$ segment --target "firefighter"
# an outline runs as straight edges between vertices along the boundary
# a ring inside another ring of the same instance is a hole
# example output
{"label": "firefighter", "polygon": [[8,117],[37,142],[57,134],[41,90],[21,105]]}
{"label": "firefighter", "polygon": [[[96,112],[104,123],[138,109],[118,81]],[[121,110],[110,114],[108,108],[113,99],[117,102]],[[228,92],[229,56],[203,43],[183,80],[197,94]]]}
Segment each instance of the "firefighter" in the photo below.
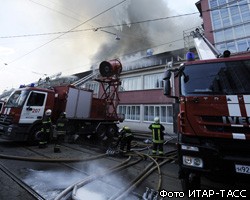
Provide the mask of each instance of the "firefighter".
{"label": "firefighter", "polygon": [[61,144],[64,140],[65,136],[67,132],[67,127],[68,119],[66,117],[66,112],[63,112],[58,119],[56,125],[56,138],[55,142],[54,151],[56,153],[60,153],[61,151],[60,146]]}
{"label": "firefighter", "polygon": [[126,152],[129,152],[131,149],[131,143],[134,138],[133,134],[132,134],[131,130],[128,126],[124,126],[121,130],[119,136],[118,135],[117,147],[120,143],[120,152],[121,154],[125,152],[124,151],[125,145],[126,147]]}
{"label": "firefighter", "polygon": [[46,148],[47,146],[48,141],[50,136],[52,127],[51,116],[52,111],[49,109],[47,110],[46,111],[44,117],[42,121],[41,136],[41,140],[39,142],[39,148]]}
{"label": "firefighter", "polygon": [[160,123],[159,117],[155,117],[154,119],[154,123],[152,123],[149,127],[150,130],[152,130],[152,132],[153,145],[152,154],[156,156],[157,150],[159,150],[159,156],[163,156],[164,152],[163,151],[164,137],[164,133],[165,127],[161,124]]}

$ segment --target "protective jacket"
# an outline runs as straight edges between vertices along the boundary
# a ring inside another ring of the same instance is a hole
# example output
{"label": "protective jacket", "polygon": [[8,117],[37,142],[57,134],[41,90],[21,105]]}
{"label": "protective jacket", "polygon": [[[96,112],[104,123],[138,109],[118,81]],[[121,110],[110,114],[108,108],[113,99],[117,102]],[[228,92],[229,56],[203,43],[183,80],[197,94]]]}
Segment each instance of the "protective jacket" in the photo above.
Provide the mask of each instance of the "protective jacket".
{"label": "protective jacket", "polygon": [[122,152],[127,144],[127,151],[130,151],[131,147],[131,142],[134,138],[133,133],[132,135],[131,129],[127,127],[123,127],[122,132],[121,130],[120,134],[118,138],[117,145],[118,146],[120,142],[120,149]]}
{"label": "protective jacket", "polygon": [[58,135],[61,134],[65,135],[67,131],[67,127],[68,119],[64,117],[61,117],[57,120],[56,129]]}
{"label": "protective jacket", "polygon": [[166,129],[165,128],[163,125],[155,123],[152,123],[149,127],[149,129],[153,130],[152,131],[152,135],[153,143],[163,143],[164,141],[164,132],[162,132]]}
{"label": "protective jacket", "polygon": [[50,133],[52,124],[51,119],[49,116],[45,116],[42,122],[42,127],[41,131],[45,133]]}

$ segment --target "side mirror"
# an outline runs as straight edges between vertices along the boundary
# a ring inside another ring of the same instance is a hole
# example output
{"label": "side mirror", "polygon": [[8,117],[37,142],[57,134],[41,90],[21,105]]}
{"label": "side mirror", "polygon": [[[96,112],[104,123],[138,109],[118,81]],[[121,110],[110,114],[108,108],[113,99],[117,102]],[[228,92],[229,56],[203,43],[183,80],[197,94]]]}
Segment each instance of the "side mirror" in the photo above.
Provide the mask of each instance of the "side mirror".
{"label": "side mirror", "polygon": [[164,80],[169,80],[171,77],[171,71],[170,70],[166,70],[164,73],[163,81]]}
{"label": "side mirror", "polygon": [[166,70],[164,73],[163,82],[164,80],[164,95],[169,96],[171,93],[171,88],[170,84],[171,72],[170,70]]}
{"label": "side mirror", "polygon": [[169,96],[171,95],[171,90],[170,79],[166,79],[168,80],[164,80],[164,95]]}

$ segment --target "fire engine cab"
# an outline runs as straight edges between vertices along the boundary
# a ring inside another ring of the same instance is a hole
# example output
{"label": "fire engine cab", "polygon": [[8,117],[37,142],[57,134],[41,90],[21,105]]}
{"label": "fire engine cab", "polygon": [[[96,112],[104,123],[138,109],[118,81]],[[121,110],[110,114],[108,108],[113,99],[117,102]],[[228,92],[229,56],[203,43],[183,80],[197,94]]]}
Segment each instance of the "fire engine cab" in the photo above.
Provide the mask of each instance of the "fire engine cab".
{"label": "fire engine cab", "polygon": [[250,174],[250,87],[250,54],[230,57],[227,51],[224,56],[217,58],[198,60],[194,61],[192,56],[188,56],[192,59],[182,64],[177,68],[169,68],[165,73],[164,77],[165,85],[164,92],[166,96],[175,98],[175,105],[176,119],[173,120],[177,122],[176,131],[178,137],[179,169],[179,176],[181,180],[183,189],[186,192],[192,189],[199,189],[201,185],[201,176],[213,177],[218,180],[241,181],[245,180],[249,182]]}

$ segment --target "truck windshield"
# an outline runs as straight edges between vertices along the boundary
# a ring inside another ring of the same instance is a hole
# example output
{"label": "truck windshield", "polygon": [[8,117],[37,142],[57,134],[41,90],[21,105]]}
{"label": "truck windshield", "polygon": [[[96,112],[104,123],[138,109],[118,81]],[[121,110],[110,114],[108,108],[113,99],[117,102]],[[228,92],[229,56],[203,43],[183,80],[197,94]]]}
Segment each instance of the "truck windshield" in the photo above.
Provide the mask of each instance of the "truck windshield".
{"label": "truck windshield", "polygon": [[189,65],[185,67],[182,73],[181,80],[181,91],[183,95],[201,95],[205,94],[210,95],[217,94],[221,95],[240,94],[250,94],[250,60],[242,60],[240,61],[221,62],[213,63],[205,63],[199,64]]}
{"label": "truck windshield", "polygon": [[25,90],[17,90],[19,91],[14,91],[16,92],[12,93],[8,100],[6,104],[6,107],[20,107],[24,104],[25,100],[27,97],[29,93],[29,91]]}

